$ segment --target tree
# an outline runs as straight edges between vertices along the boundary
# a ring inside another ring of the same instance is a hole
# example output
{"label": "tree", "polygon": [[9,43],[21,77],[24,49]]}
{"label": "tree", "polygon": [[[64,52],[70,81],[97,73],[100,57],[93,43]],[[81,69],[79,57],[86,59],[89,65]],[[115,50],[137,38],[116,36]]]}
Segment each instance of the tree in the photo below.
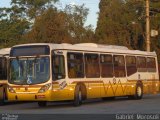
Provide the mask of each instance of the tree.
{"label": "tree", "polygon": [[139,19],[143,15],[144,11],[142,8],[143,4],[143,2],[138,2],[131,0],[101,0],[101,1],[99,6],[100,10],[97,27],[96,31],[96,35],[98,40],[98,42],[107,44],[120,45],[126,46],[132,49],[144,49],[142,42],[144,41],[144,24],[145,26],[144,22]]}
{"label": "tree", "polygon": [[0,8],[0,41],[1,45],[0,47],[10,46],[16,44],[23,42],[22,40],[22,36],[32,29],[32,26],[34,22],[35,18],[42,14],[45,10],[49,8],[54,6],[54,3],[58,1],[58,0],[20,0],[12,0],[11,3],[11,7],[9,8]]}
{"label": "tree", "polygon": [[18,43],[21,38],[21,36],[25,33],[25,29],[29,28],[28,27],[28,22],[23,20],[17,20],[13,21],[5,20],[1,20],[0,23],[0,41],[1,45],[0,47],[12,46],[13,45]]}
{"label": "tree", "polygon": [[64,11],[67,15],[68,29],[68,31],[71,35],[73,39],[72,39],[71,43],[76,43],[87,42],[91,42],[94,38],[93,39],[94,33],[91,25],[85,27],[84,25],[87,18],[88,13],[89,9],[86,8],[84,4],[80,5],[73,5],[75,6],[67,5],[64,10]]}
{"label": "tree", "polygon": [[37,17],[33,26],[33,29],[26,35],[23,37],[25,38],[27,42],[45,42],[60,43],[64,42],[69,43],[73,43],[88,42],[92,40],[93,40],[93,36],[94,34],[91,26],[88,26],[84,27],[84,24],[88,13],[88,9],[85,8],[84,5],[78,6],[69,6],[67,5],[63,12],[53,8],[50,8],[47,10],[41,15]]}
{"label": "tree", "polygon": [[49,8],[53,8],[55,3],[60,0],[12,0],[11,5],[12,5],[12,9],[18,13],[15,15],[19,15],[19,17],[24,18],[24,17],[30,20],[34,20],[37,16],[41,15],[45,10]]}
{"label": "tree", "polygon": [[68,33],[67,28],[66,14],[63,12],[55,10],[57,9],[50,8],[44,12],[41,16],[37,17],[33,26],[32,30],[25,35],[24,38],[25,40],[26,38],[26,42],[33,42],[37,43],[38,42],[57,43],[66,42],[70,42],[71,38],[70,34]]}
{"label": "tree", "polygon": [[29,22],[22,18],[15,17],[16,12],[14,12],[14,9],[8,8],[1,8],[0,11],[0,43],[1,43],[0,47],[4,47],[13,45],[17,43],[18,43],[21,38],[22,35],[25,34],[26,31],[29,27]]}
{"label": "tree", "polygon": [[126,43],[123,43],[125,38],[124,34],[126,34],[126,32],[124,28],[123,28],[126,23],[127,25],[127,23],[124,17],[122,17],[122,16],[124,12],[124,3],[120,0],[101,0],[99,7],[100,8],[99,19],[96,31],[96,34],[99,39],[99,42],[102,43],[113,44],[117,44],[122,45]]}
{"label": "tree", "polygon": [[130,20],[128,21],[131,21],[130,28],[130,37],[129,39],[131,48],[136,49],[144,50],[146,49],[145,46],[145,19],[145,10],[143,6],[145,5],[145,1],[139,1],[127,0],[126,3],[126,8],[129,13],[130,13],[129,16],[132,16]]}
{"label": "tree", "polygon": [[160,12],[159,11],[160,5],[160,1],[154,1],[156,2],[152,1],[151,4],[150,8],[151,7],[150,11],[151,9],[150,14],[151,17],[150,18],[151,25],[151,29],[157,30],[159,33],[159,35],[155,37],[151,37],[151,49],[152,51],[156,51],[158,58],[160,64],[160,19],[159,21],[160,17]]}

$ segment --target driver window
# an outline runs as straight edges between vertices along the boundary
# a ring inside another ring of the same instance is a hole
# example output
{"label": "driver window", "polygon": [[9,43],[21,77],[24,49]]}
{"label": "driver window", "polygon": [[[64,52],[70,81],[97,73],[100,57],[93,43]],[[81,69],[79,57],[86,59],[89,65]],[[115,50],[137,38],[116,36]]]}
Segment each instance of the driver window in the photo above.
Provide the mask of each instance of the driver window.
{"label": "driver window", "polygon": [[64,79],[65,77],[65,69],[64,56],[62,55],[53,55],[52,58],[52,73],[53,79],[52,77],[53,80]]}

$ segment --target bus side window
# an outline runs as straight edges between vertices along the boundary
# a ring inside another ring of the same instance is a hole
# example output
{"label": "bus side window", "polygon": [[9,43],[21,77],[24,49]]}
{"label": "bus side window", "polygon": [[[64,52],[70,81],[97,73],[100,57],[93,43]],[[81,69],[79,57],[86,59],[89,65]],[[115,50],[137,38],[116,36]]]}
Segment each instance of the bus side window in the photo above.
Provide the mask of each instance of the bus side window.
{"label": "bus side window", "polygon": [[144,57],[137,57],[137,66],[138,72],[146,72],[147,71],[146,66],[146,58]]}
{"label": "bus side window", "polygon": [[86,77],[89,78],[99,78],[100,76],[99,61],[99,55],[97,54],[86,53],[85,56],[85,67]]}
{"label": "bus side window", "polygon": [[53,55],[52,58],[52,73],[53,79],[52,77],[53,80],[64,79],[65,77],[65,67],[64,56],[62,55]]}
{"label": "bus side window", "polygon": [[67,54],[67,58],[68,72],[68,77],[71,78],[83,78],[84,76],[84,69],[83,54],[81,53],[77,53],[71,52],[73,53],[70,52],[68,53]]}
{"label": "bus side window", "polygon": [[147,60],[147,66],[148,72],[156,72],[156,63],[155,58],[148,57]]}
{"label": "bus side window", "polygon": [[126,64],[127,72],[127,76],[133,75],[133,74],[137,72],[136,61],[136,57],[132,56],[126,56]]}
{"label": "bus side window", "polygon": [[125,67],[125,63],[124,56],[120,55],[114,55],[114,71],[115,77],[125,77],[126,75]]}
{"label": "bus side window", "polygon": [[103,54],[105,55],[100,55],[100,61],[101,65],[100,63],[101,75],[104,79],[105,78],[113,77],[113,64],[112,55],[111,55]]}

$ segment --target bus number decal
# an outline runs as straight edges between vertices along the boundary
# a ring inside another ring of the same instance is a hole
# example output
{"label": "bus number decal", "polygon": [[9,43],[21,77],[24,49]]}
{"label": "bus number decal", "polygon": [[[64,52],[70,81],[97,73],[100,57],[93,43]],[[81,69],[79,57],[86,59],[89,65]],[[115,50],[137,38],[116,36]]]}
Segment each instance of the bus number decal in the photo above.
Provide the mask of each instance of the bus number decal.
{"label": "bus number decal", "polygon": [[56,54],[62,55],[63,53],[63,51],[54,51],[55,55]]}
{"label": "bus number decal", "polygon": [[113,82],[114,86],[116,83],[116,79],[114,77]]}

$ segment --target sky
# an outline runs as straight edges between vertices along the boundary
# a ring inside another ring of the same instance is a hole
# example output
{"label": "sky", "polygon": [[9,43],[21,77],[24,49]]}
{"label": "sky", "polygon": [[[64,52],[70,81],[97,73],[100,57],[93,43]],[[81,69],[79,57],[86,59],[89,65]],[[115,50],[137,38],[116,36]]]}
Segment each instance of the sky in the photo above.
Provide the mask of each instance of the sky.
{"label": "sky", "polygon": [[[101,0],[60,0],[60,3],[57,3],[57,6],[61,9],[63,9],[66,4],[75,5],[80,5],[85,4],[85,7],[89,8],[89,14],[87,18],[87,20],[85,24],[86,25],[91,25],[89,24],[93,25],[94,30],[96,28],[98,15],[97,13],[99,12],[99,7],[98,9],[99,1]],[[0,7],[9,7],[10,5],[11,0],[0,0]]]}

